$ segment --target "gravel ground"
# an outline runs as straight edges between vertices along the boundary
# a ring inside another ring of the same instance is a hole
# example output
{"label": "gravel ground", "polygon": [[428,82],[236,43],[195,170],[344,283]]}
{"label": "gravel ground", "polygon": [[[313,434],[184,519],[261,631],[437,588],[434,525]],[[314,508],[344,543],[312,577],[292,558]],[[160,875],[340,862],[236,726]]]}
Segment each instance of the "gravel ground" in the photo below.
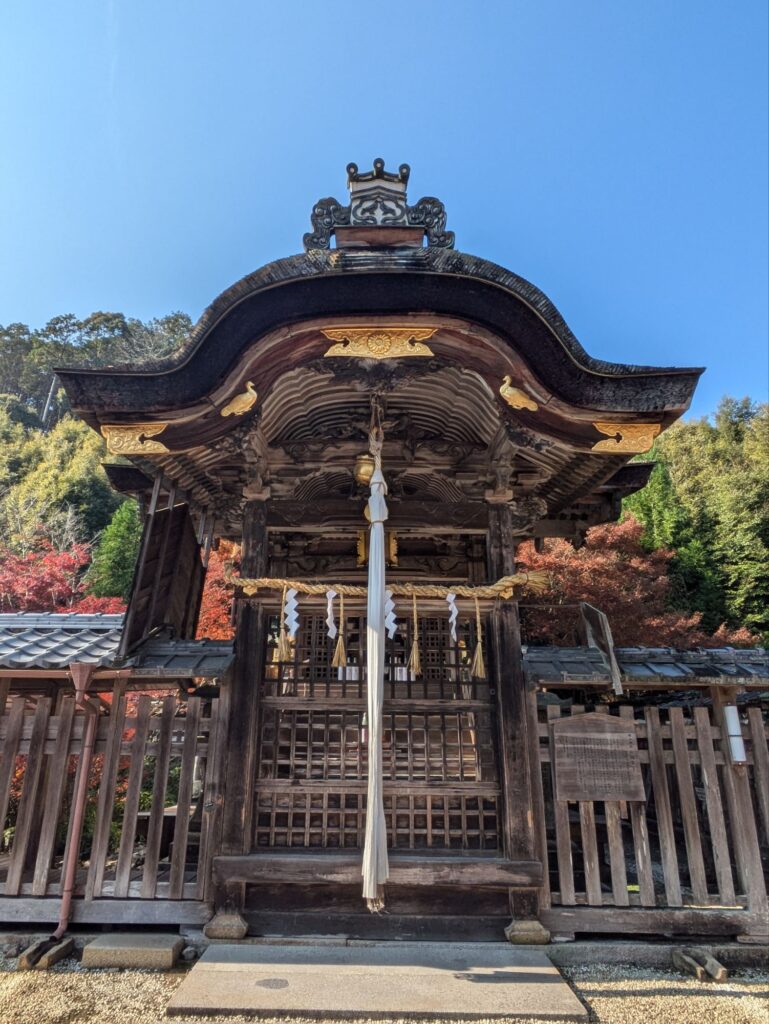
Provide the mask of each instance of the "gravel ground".
{"label": "gravel ground", "polygon": [[[75,960],[64,961],[48,972],[15,972],[15,961],[0,960],[0,1024],[171,1024],[247,1024],[250,1017],[165,1018],[164,1011],[168,998],[184,977],[185,969],[165,973],[129,970],[86,970]],[[592,1024],[769,1024],[769,972],[739,971],[725,984],[709,985],[668,972],[613,965],[602,967],[565,967],[561,971],[588,1007]],[[514,1024],[538,1024],[516,1018]],[[305,1024],[293,1018],[292,1024]]]}

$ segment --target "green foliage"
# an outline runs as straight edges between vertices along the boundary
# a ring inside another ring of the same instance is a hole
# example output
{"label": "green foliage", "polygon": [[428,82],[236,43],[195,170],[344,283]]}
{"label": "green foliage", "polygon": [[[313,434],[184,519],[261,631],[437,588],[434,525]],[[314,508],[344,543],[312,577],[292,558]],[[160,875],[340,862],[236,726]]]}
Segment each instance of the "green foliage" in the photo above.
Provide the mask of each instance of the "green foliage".
{"label": "green foliage", "polygon": [[66,414],[49,433],[34,429],[17,436],[13,458],[0,463],[0,475],[4,475],[7,488],[0,501],[0,529],[8,546],[20,552],[29,551],[42,531],[58,548],[82,540],[90,540],[106,526],[121,499],[110,487],[101,463],[105,453],[104,441],[84,423]]}
{"label": "green foliage", "polygon": [[702,624],[712,632],[723,622],[743,626],[762,634],[769,635],[769,406],[725,397],[711,422],[707,418],[675,425],[660,438],[653,453],[658,461],[647,488],[625,500],[624,507],[644,524],[644,542],[649,550],[670,547],[677,553],[670,567],[672,605],[684,610],[703,612]]}
{"label": "green foliage", "polygon": [[23,453],[24,446],[31,429],[41,426],[36,415],[14,395],[0,394],[0,496],[19,481],[26,471]]}
{"label": "green foliage", "polygon": [[98,597],[120,597],[127,600],[131,584],[142,531],[142,525],[137,503],[133,500],[127,500],[120,505],[114,513],[110,522],[102,534],[94,551],[91,567],[88,573],[88,591]]}
{"label": "green foliage", "polygon": [[[14,395],[23,403],[42,415],[52,382],[54,368],[66,366],[82,366],[91,367],[126,364],[138,365],[163,359],[184,343],[191,329],[191,320],[187,315],[179,312],[145,322],[116,313],[95,312],[81,321],[71,314],[54,317],[41,329],[31,330],[27,325],[16,323],[0,328],[0,392]],[[55,397],[54,415],[58,416],[67,409],[65,394],[60,390]]]}

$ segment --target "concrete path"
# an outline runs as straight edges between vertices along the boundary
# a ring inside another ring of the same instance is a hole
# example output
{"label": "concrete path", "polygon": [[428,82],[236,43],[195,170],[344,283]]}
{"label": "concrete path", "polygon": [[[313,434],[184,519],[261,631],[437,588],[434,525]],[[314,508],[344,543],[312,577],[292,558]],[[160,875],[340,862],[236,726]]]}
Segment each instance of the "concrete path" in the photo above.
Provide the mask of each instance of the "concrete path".
{"label": "concrete path", "polygon": [[510,1017],[587,1021],[586,1010],[544,953],[496,943],[380,943],[354,946],[210,945],[175,993],[166,1011],[171,1016],[216,1015],[249,1013],[268,1016],[369,1017],[485,1018]]}

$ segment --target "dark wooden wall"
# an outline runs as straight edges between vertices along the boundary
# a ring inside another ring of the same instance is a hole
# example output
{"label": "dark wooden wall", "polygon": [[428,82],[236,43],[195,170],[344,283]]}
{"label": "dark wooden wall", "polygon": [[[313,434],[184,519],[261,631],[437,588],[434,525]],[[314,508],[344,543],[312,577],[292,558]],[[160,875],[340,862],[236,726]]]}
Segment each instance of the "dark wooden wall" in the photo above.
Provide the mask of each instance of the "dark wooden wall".
{"label": "dark wooden wall", "polygon": [[156,627],[168,625],[176,637],[187,638],[194,636],[205,574],[200,551],[188,505],[183,503],[164,509],[152,511],[146,515],[141,546],[133,581],[121,646],[121,654],[125,654]]}

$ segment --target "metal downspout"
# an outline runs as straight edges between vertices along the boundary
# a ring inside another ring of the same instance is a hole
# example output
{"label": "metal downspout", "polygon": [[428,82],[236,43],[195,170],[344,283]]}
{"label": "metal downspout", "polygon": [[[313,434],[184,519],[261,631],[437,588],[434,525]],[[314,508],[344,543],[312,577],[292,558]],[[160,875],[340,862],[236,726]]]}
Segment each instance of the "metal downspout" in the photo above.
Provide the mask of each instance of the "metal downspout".
{"label": "metal downspout", "polygon": [[99,704],[85,697],[95,666],[90,664],[74,663],[69,666],[75,689],[76,703],[88,716],[85,728],[76,790],[73,796],[73,814],[70,844],[66,852],[63,868],[63,883],[62,898],[58,926],[51,936],[51,940],[59,941],[67,930],[71,913],[71,906],[79,855],[79,849],[88,789],[88,780],[99,715]]}

